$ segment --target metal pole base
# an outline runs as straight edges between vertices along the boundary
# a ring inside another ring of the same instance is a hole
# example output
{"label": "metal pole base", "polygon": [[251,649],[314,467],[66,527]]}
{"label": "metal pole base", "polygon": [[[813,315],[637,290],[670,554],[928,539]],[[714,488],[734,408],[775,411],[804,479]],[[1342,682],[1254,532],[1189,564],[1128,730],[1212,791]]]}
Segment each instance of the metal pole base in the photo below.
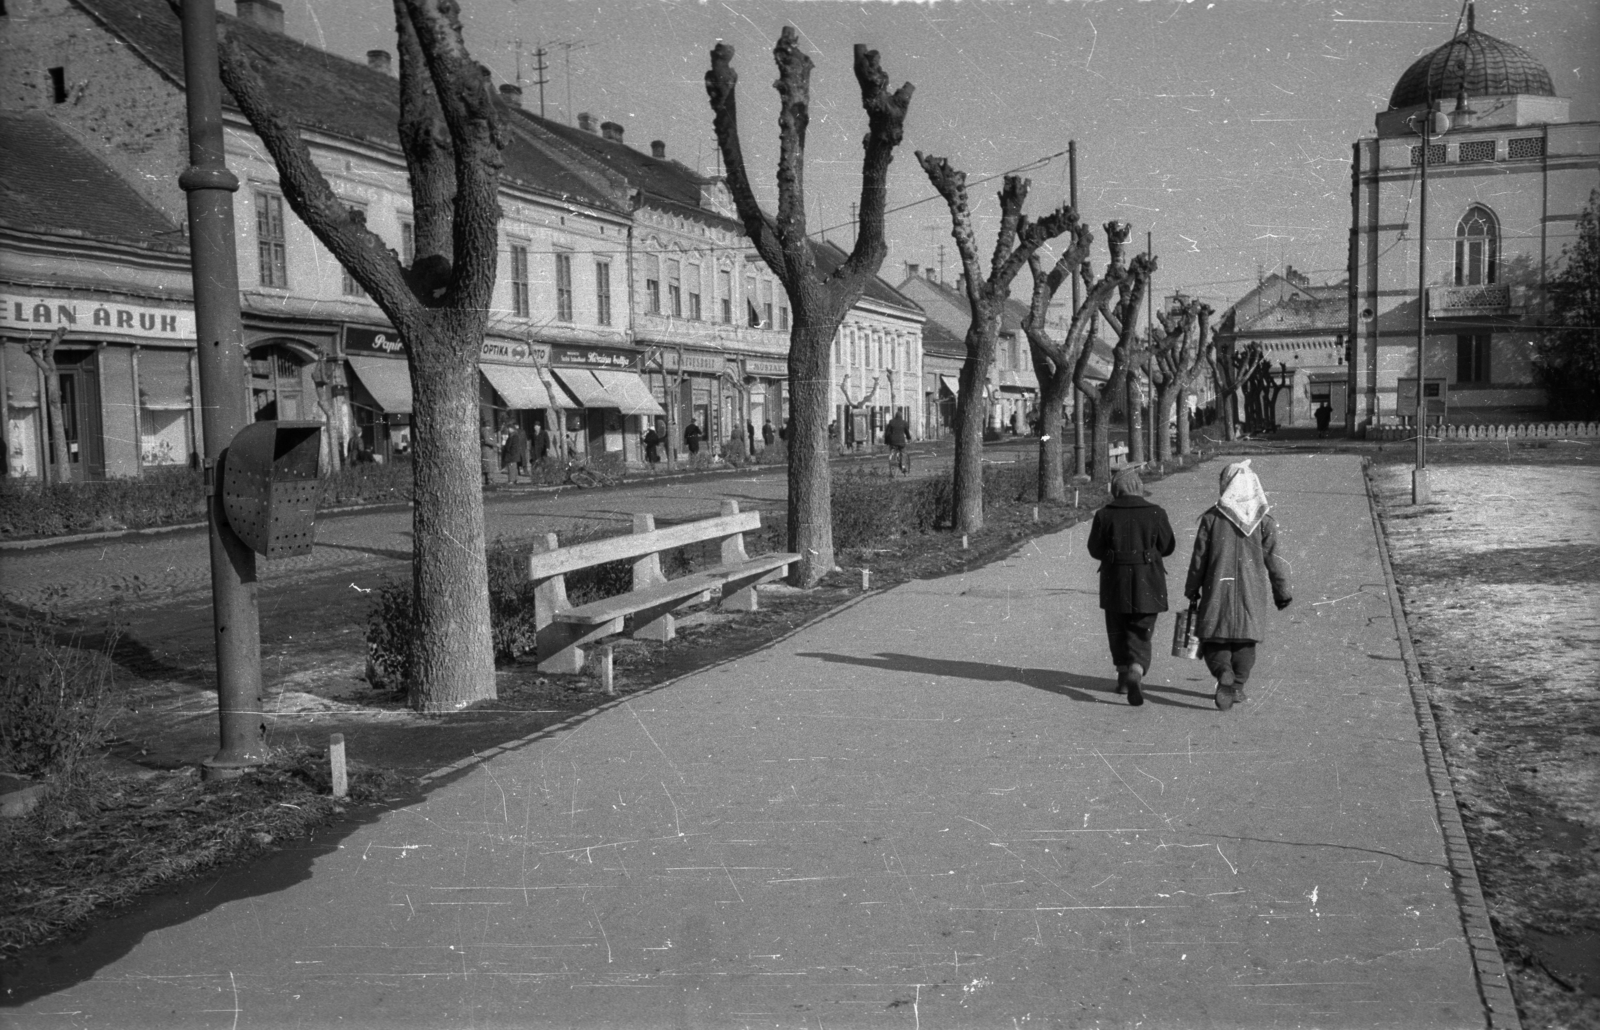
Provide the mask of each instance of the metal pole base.
{"label": "metal pole base", "polygon": [[1426,467],[1414,469],[1412,477],[1412,503],[1416,505],[1431,504],[1431,498],[1429,482],[1429,471]]}
{"label": "metal pole base", "polygon": [[266,763],[264,758],[242,760],[225,758],[219,755],[206,760],[201,765],[201,776],[203,781],[220,781],[236,779],[253,770],[260,769]]}

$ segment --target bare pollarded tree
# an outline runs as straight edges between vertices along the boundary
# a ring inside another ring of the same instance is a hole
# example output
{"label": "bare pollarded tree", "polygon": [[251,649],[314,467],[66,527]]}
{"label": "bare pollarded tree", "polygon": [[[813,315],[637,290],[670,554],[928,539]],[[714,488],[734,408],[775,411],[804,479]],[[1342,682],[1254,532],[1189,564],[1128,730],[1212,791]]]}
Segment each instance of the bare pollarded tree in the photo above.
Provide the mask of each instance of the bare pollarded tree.
{"label": "bare pollarded tree", "polygon": [[806,135],[809,122],[811,58],[798,48],[798,31],[786,25],[773,52],[778,71],[780,149],[777,173],[778,209],[775,217],[759,206],[746,171],[738,127],[733,47],[720,41],[713,49],[705,81],[729,189],[744,227],[760,256],[784,285],[793,313],[789,353],[790,415],[788,483],[789,548],[801,555],[791,579],[796,586],[811,586],[834,569],[827,431],[832,387],[828,376],[831,345],[842,319],[857,302],[887,255],[884,227],[888,169],[900,141],[913,88],[910,82],[891,92],[877,52],[859,44],[854,47],[854,69],[869,127],[865,136],[857,238],[852,253],[831,274],[820,274],[806,229],[804,177]]}
{"label": "bare pollarded tree", "polygon": [[366,226],[363,214],[339,198],[317,167],[294,121],[277,110],[245,40],[226,32],[220,40],[221,76],[277,166],[283,191],[293,210],[384,312],[405,342],[413,387],[414,507],[413,590],[416,631],[409,696],[413,708],[436,713],[495,696],[478,438],[478,360],[496,275],[502,139],[488,72],[472,59],[463,42],[458,4],[451,0],[393,0],[400,65],[399,135],[409,174],[415,221],[415,261],[407,269],[384,241]]}
{"label": "bare pollarded tree", "polygon": [[[1151,346],[1151,376],[1154,398],[1151,417],[1156,420],[1157,444],[1156,460],[1165,462],[1173,456],[1171,433],[1168,418],[1205,361],[1210,349],[1210,319],[1213,309],[1199,301],[1190,301],[1173,312],[1156,312],[1161,329],[1156,331]],[[1185,412],[1176,412],[1178,428],[1178,454],[1188,454],[1188,421]]]}
{"label": "bare pollarded tree", "polygon": [[[1102,298],[1095,313],[1105,320],[1117,337],[1113,350],[1113,365],[1108,379],[1102,384],[1090,386],[1087,376],[1092,347],[1086,345],[1078,355],[1073,377],[1078,389],[1092,401],[1092,431],[1093,479],[1097,482],[1110,482],[1109,432],[1111,412],[1115,397],[1124,389],[1135,347],[1139,310],[1156,262],[1154,256],[1140,253],[1130,263],[1126,258],[1127,243],[1131,233],[1131,224],[1112,220],[1104,225],[1110,257],[1102,282],[1110,280],[1113,288],[1099,293]],[[1087,291],[1094,292],[1097,284],[1091,281],[1092,273],[1085,268],[1082,273]]]}
{"label": "bare pollarded tree", "polygon": [[1030,183],[1018,176],[1006,176],[999,196],[1001,220],[987,276],[983,274],[968,199],[965,173],[952,168],[946,159],[917,152],[917,156],[931,183],[946,201],[952,217],[952,233],[963,267],[963,281],[972,317],[964,341],[966,353],[959,377],[954,433],[955,443],[952,497],[952,524],[956,532],[968,533],[983,528],[982,446],[985,410],[983,393],[994,358],[1002,309],[1015,277],[1044,243],[1076,227],[1078,215],[1067,203],[1035,222],[1022,213]]}
{"label": "bare pollarded tree", "polygon": [[28,341],[24,347],[44,380],[46,415],[49,425],[54,462],[48,475],[41,475],[41,483],[69,484],[74,480],[65,431],[65,422],[59,370],[56,361],[56,352],[67,332],[66,326],[60,326],[51,332],[49,336]]}

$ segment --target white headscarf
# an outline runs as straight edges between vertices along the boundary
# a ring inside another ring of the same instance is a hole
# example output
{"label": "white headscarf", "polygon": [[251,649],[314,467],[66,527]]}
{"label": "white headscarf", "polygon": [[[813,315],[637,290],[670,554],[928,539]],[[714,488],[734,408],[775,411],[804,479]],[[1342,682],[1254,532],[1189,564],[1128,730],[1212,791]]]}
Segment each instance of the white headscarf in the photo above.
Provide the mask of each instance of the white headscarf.
{"label": "white headscarf", "polygon": [[1269,509],[1265,492],[1257,476],[1250,467],[1250,459],[1227,465],[1220,474],[1220,498],[1217,507],[1241,532],[1248,536],[1254,532]]}

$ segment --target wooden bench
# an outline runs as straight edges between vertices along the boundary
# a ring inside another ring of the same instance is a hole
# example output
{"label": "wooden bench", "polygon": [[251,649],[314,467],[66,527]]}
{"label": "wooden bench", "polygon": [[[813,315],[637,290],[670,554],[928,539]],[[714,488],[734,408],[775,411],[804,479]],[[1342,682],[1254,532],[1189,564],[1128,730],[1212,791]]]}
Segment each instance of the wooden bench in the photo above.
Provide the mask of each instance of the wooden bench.
{"label": "wooden bench", "polygon": [[[722,609],[757,611],[756,584],[781,578],[800,556],[792,553],[773,553],[750,558],[745,551],[744,534],[760,527],[760,512],[739,512],[738,501],[724,501],[719,516],[657,530],[651,514],[635,514],[631,534],[562,547],[552,532],[529,558],[528,575],[535,588],[535,611],[538,669],[548,673],[577,673],[584,665],[583,645],[624,632],[627,623],[634,638],[665,641],[675,638],[675,610],[708,601],[718,593]],[[632,589],[626,593],[579,606],[568,603],[565,579],[566,574],[625,559],[632,561]],[[720,564],[669,581],[661,571],[661,553],[707,541],[720,541]]]}

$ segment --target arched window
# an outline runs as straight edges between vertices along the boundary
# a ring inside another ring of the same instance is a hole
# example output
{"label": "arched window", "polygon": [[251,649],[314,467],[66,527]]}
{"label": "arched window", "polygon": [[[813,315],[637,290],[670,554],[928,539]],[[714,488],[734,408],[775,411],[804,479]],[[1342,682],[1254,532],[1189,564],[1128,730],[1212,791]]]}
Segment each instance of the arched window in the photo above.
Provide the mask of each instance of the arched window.
{"label": "arched window", "polygon": [[1498,227],[1493,214],[1483,207],[1473,205],[1458,223],[1456,234],[1455,263],[1455,285],[1470,286],[1490,284],[1497,282],[1498,248]]}

